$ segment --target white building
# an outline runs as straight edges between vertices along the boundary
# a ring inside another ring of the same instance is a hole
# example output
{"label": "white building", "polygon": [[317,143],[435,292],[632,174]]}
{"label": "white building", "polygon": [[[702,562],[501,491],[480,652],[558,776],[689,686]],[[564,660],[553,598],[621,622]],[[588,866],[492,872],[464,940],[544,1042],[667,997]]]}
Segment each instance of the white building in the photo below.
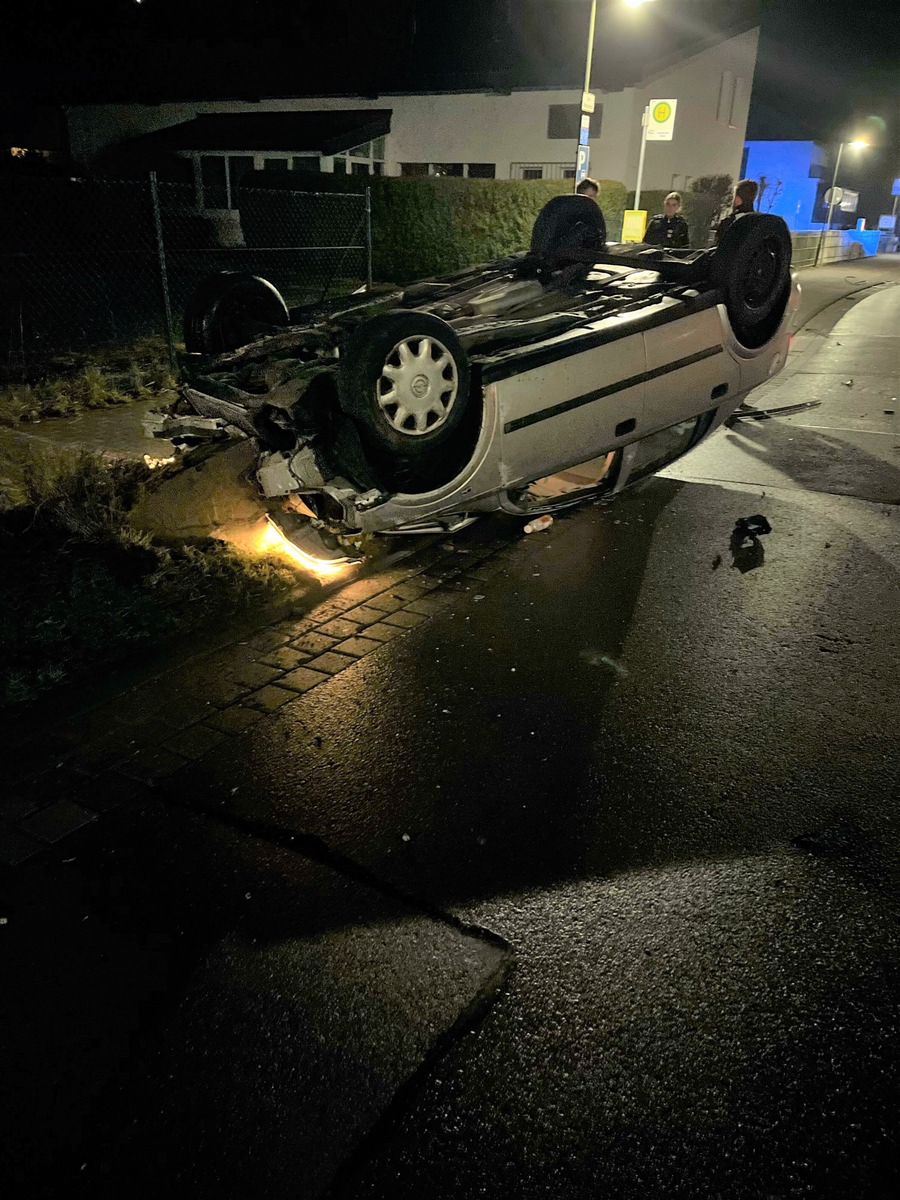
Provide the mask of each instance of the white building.
{"label": "white building", "polygon": [[[132,163],[161,152],[191,161],[205,209],[231,206],[233,183],[247,167],[395,175],[443,174],[483,178],[550,179],[573,175],[580,110],[580,90],[518,90],[506,93],[453,93],[314,97],[144,105],[75,106],[67,111],[73,157],[89,164],[110,154],[129,154]],[[647,76],[640,85],[609,93],[595,88],[596,110],[591,122],[590,174],[634,187],[640,146],[641,113],[652,98],[676,99],[678,103],[673,141],[648,143],[643,188],[684,190],[697,176],[728,173],[736,179],[740,170],[759,32],[755,28],[719,42]]]}

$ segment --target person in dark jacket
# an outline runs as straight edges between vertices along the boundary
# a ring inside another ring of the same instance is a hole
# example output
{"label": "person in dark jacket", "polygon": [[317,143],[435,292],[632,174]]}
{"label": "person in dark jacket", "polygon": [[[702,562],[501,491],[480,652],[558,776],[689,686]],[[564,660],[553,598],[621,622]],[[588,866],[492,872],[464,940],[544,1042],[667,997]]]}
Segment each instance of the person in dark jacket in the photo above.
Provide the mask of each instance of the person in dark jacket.
{"label": "person in dark jacket", "polygon": [[646,230],[643,240],[645,244],[669,249],[674,248],[687,248],[689,244],[689,232],[686,220],[681,216],[682,198],[678,192],[671,192],[664,199],[664,212],[653,217]]}
{"label": "person in dark jacket", "polygon": [[731,212],[717,225],[715,233],[715,244],[719,244],[723,236],[739,217],[755,210],[754,206],[758,193],[758,185],[756,181],[751,179],[744,179],[739,182],[735,190]]}
{"label": "person in dark jacket", "polygon": [[591,251],[603,252],[607,240],[606,223],[598,202],[600,186],[596,180],[586,178],[579,183],[575,193],[553,197],[540,211],[533,227],[531,248],[533,253],[555,258],[566,258],[566,251],[572,251],[571,259],[584,261]]}

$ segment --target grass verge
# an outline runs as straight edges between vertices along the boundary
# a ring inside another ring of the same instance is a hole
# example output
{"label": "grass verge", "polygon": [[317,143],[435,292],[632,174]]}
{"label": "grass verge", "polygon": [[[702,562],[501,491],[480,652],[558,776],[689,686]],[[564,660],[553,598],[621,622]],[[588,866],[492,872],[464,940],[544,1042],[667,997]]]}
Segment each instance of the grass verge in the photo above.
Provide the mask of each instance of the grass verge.
{"label": "grass verge", "polygon": [[46,376],[38,383],[8,384],[0,393],[0,423],[8,425],[71,416],[84,411],[118,406],[134,401],[159,397],[164,403],[175,399],[176,380],[171,370],[165,343],[160,337],[146,337],[125,346],[93,350],[88,354],[72,354],[56,357],[48,366]]}
{"label": "grass verge", "polygon": [[21,469],[18,496],[0,495],[0,612],[0,705],[8,710],[24,706],[52,688],[104,671],[171,635],[188,632],[244,606],[276,599],[297,582],[295,572],[276,559],[247,556],[211,537],[169,547],[129,528],[126,518],[149,474],[142,463],[110,463],[96,455],[52,455],[32,453]]}

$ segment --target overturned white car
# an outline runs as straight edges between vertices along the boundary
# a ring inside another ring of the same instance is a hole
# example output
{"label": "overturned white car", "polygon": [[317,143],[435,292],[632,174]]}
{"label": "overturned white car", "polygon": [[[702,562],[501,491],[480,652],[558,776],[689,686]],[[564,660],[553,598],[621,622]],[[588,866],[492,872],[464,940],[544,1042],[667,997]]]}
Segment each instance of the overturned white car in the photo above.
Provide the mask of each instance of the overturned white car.
{"label": "overturned white car", "polygon": [[[790,323],[800,292],[790,273],[790,234],[781,218],[750,213],[735,223],[716,249],[668,252],[639,245],[607,246],[601,254],[576,247],[563,224],[540,230],[530,252],[357,302],[291,311],[271,284],[246,273],[226,273],[206,279],[186,313],[185,385],[177,405],[149,417],[147,432],[186,444],[208,437],[246,436],[258,442],[257,486],[294,539],[313,538],[321,553],[338,556],[343,535],[452,529],[488,510],[530,515],[620,490],[683,455],[730,416],[750,390],[781,370],[788,351]],[[589,462],[591,467],[559,490],[547,485],[548,478]]]}

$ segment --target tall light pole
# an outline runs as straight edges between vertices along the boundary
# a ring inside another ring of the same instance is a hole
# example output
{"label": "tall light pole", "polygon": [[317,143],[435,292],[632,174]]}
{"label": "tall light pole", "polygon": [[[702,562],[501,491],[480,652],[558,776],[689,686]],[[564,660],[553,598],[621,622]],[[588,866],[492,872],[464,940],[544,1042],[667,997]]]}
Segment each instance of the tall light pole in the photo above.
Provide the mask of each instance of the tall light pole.
{"label": "tall light pole", "polygon": [[[597,0],[591,0],[591,6],[586,54],[585,74],[581,105],[582,111],[582,116],[591,114],[585,114],[584,109],[586,98],[589,94],[591,89],[591,78],[594,42],[595,38],[596,22]],[[575,161],[576,169],[573,183],[573,187],[577,190],[578,182],[578,170],[582,146],[581,141],[581,123],[580,121]]]}
{"label": "tall light pole", "polygon": [[[582,99],[582,115],[590,117],[590,113],[584,110],[585,98],[589,96],[591,89],[591,81],[592,65],[596,26],[597,0],[591,0],[591,6],[586,56],[584,83]],[[626,7],[636,8],[653,0],[623,0]],[[581,149],[580,128],[576,152],[576,165],[575,188],[578,183],[577,174]]]}
{"label": "tall light pole", "polygon": [[838,177],[844,146],[849,145],[851,149],[862,149],[868,147],[869,143],[861,139],[856,139],[848,143],[840,142],[838,150],[829,197],[827,220],[821,231],[813,266],[818,265],[823,248],[825,237],[830,230],[833,212],[836,202],[836,193]]}

